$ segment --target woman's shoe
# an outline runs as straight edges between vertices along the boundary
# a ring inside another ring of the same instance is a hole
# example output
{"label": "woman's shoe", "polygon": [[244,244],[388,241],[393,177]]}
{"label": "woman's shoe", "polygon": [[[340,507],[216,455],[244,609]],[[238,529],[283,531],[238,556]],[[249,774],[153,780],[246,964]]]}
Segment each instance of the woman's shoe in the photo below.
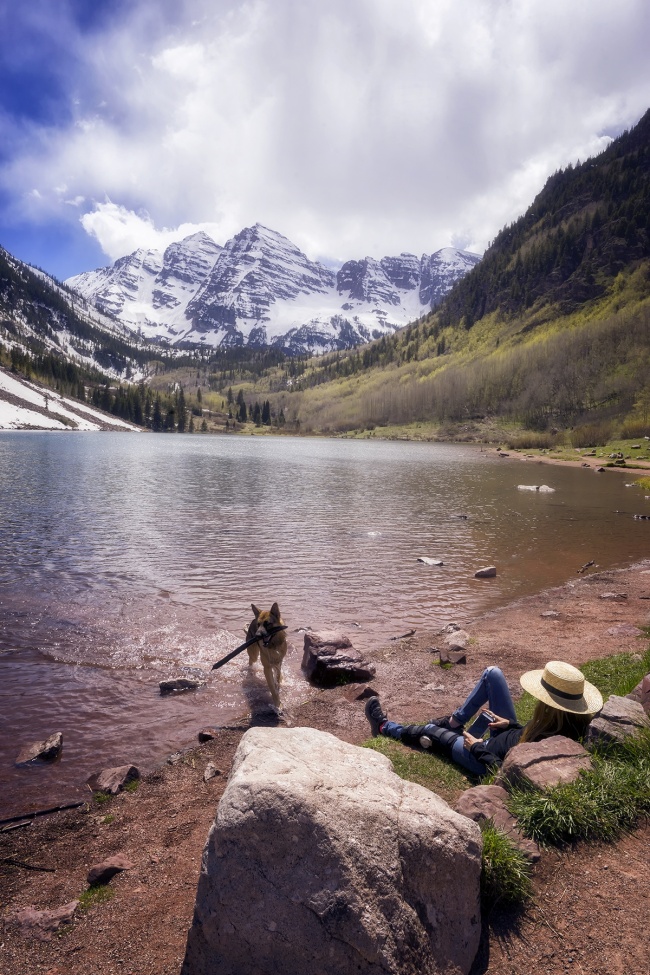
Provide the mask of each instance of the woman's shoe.
{"label": "woman's shoe", "polygon": [[367,702],[365,706],[365,714],[370,724],[372,736],[376,737],[380,735],[380,729],[382,724],[387,721],[387,716],[383,711],[378,697],[371,697]]}
{"label": "woman's shoe", "polygon": [[461,734],[464,728],[463,724],[452,725],[451,722],[452,714],[431,719],[431,723],[436,725],[441,728]]}

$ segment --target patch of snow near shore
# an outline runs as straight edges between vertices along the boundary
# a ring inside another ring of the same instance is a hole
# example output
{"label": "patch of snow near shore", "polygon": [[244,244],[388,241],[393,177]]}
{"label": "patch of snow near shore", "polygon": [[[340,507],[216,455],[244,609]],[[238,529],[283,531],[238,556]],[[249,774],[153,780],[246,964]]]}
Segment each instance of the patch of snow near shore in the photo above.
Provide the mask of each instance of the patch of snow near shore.
{"label": "patch of snow near shore", "polygon": [[[16,398],[20,403],[8,402],[0,397],[0,429],[20,429],[26,427],[35,427],[43,429],[94,431],[101,431],[101,424],[132,431],[139,431],[140,428],[115,417],[104,414],[83,403],[63,397],[55,391],[41,388],[27,381],[21,381],[0,369],[0,394],[4,392]],[[75,427],[68,426],[53,416],[47,416],[51,412],[71,421]],[[45,415],[30,409],[27,404],[31,404],[47,411]]]}
{"label": "patch of snow near shore", "polygon": [[35,412],[0,399],[0,429],[22,429],[26,427],[35,427],[43,429],[49,429],[64,430],[68,429],[64,424],[52,417],[47,417]]}

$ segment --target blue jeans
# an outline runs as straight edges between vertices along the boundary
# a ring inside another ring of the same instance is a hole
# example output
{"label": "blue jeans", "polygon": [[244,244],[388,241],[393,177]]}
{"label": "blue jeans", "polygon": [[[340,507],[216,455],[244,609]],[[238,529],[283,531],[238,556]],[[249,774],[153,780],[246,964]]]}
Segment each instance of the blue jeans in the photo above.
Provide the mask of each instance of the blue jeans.
{"label": "blue jeans", "polygon": [[[453,712],[453,716],[464,725],[482,708],[486,706],[500,717],[507,718],[512,721],[517,721],[511,696],[505,677],[498,667],[487,667],[474,688],[461,707]],[[485,765],[475,759],[464,745],[463,735],[459,733],[451,748],[451,756],[453,761],[477,776],[484,775],[487,770]],[[382,726],[381,734],[401,741],[405,726],[387,720]],[[480,714],[468,730],[475,738],[482,738],[487,728],[490,719]],[[426,736],[427,728],[436,728],[435,722],[421,726],[421,734]]]}

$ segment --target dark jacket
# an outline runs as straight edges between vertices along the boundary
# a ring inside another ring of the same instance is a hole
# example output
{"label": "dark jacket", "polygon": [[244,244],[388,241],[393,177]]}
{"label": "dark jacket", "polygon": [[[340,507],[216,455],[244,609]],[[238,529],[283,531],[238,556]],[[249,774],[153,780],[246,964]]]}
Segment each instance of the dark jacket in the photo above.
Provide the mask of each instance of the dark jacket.
{"label": "dark jacket", "polygon": [[472,756],[486,766],[486,772],[491,768],[499,767],[510,749],[520,742],[525,727],[515,722],[510,722],[509,726],[492,734],[486,741],[480,741],[472,745],[469,750]]}

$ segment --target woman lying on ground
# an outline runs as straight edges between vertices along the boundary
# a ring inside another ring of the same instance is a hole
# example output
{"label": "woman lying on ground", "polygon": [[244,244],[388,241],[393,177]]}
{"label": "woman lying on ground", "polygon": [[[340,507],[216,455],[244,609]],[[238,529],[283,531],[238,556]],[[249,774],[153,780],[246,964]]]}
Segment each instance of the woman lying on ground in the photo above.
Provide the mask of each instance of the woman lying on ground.
{"label": "woman lying on ground", "polygon": [[[498,667],[488,667],[462,706],[450,715],[435,719],[426,724],[404,726],[388,720],[377,696],[368,700],[365,710],[373,736],[381,735],[395,739],[411,746],[440,751],[472,773],[479,776],[500,765],[510,749],[520,742],[537,741],[557,734],[576,740],[583,737],[590,721],[603,707],[603,699],[596,687],[585,680],[581,672],[571,665],[558,661],[550,661],[543,670],[529,671],[521,676],[520,683],[538,702],[532,717],[525,727],[518,723],[506,678]],[[476,719],[467,731],[464,725],[475,715]],[[483,736],[489,729],[489,738],[483,741]]]}

